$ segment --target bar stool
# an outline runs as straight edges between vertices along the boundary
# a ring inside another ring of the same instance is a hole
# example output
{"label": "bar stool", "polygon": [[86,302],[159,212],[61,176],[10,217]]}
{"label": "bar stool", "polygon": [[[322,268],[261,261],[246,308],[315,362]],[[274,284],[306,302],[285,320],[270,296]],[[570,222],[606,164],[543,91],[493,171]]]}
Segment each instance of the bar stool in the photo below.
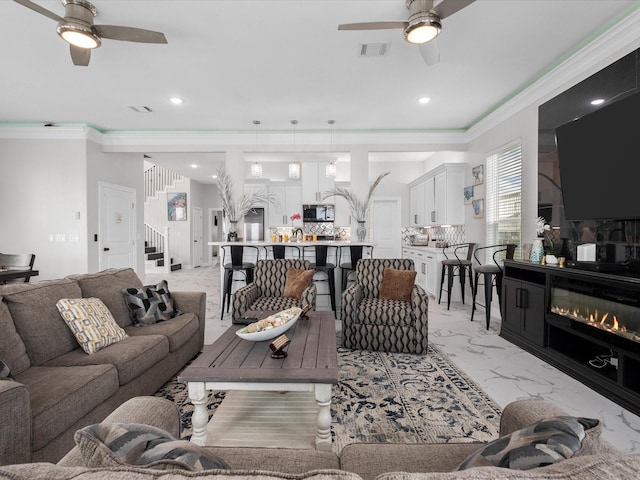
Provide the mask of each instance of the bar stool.
{"label": "bar stool", "polygon": [[[502,308],[501,298],[502,294],[502,287],[503,269],[496,255],[502,252],[506,252],[505,259],[513,259],[517,244],[499,244],[478,248],[474,253],[474,257],[478,265],[473,267],[475,282],[473,290],[473,303],[471,315],[472,322],[476,306],[476,297],[478,288],[479,276],[483,275],[485,299],[486,330],[489,330],[490,320],[490,316],[493,286],[496,286],[499,301],[500,309]],[[480,250],[495,249],[492,256],[493,264],[487,262],[483,265],[480,261],[477,255]]]}
{"label": "bar stool", "polygon": [[[346,288],[348,282],[348,278],[350,274],[355,272],[357,262],[366,255],[372,259],[373,245],[349,245],[349,247],[344,246],[340,248],[340,259],[339,264],[341,271],[341,291],[343,292]],[[342,251],[348,247],[350,253],[350,261],[346,262],[342,262]],[[365,249],[368,251],[365,253]]]}
{"label": "bar stool", "polygon": [[[300,258],[300,247],[293,245],[274,244],[272,245],[264,245],[265,253],[265,258],[282,259],[286,258],[286,249],[294,250],[295,256],[291,258]],[[271,258],[269,255],[269,251],[271,251]]]}
{"label": "bar stool", "polygon": [[310,263],[310,268],[318,272],[326,273],[328,279],[313,279],[314,282],[328,282],[332,310],[336,312],[335,289],[335,271],[336,265],[327,261],[329,253],[333,251],[336,258],[337,258],[337,246],[322,245],[315,245],[311,246],[303,246],[303,259],[308,251],[313,250],[315,255],[314,262]]}
{"label": "bar stool", "polygon": [[[438,303],[440,305],[443,289],[445,273],[447,274],[447,309],[449,310],[450,306],[451,296],[454,280],[454,276],[459,276],[461,288],[462,302],[464,305],[465,293],[465,275],[468,273],[471,289],[473,292],[472,263],[472,257],[476,243],[461,243],[447,246],[443,248],[443,253],[446,259],[442,261],[441,282]],[[447,255],[446,250],[452,247],[455,247],[453,252],[456,259],[450,259]],[[460,258],[457,251],[467,249],[466,258]]]}
{"label": "bar stool", "polygon": [[[221,248],[223,252],[222,263],[224,270],[223,293],[223,299],[221,313],[221,321],[225,312],[225,303],[228,311],[231,301],[231,297],[232,283],[236,281],[242,281],[248,284],[252,282],[255,267],[255,263],[247,262],[244,261],[245,248],[250,249],[255,249],[257,260],[259,251],[258,247],[241,245],[223,245]],[[231,263],[225,263],[225,258],[228,249],[230,251]],[[239,272],[243,274],[243,279],[233,279],[235,272]]]}

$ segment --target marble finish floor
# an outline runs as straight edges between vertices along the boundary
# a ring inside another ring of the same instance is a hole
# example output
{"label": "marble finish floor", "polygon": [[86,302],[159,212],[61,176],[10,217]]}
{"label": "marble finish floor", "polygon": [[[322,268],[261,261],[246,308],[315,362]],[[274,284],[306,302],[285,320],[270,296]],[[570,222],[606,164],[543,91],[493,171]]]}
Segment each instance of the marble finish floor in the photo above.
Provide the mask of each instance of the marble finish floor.
{"label": "marble finish floor", "polygon": [[[440,305],[431,297],[429,308],[429,340],[440,348],[489,395],[502,407],[514,400],[532,397],[544,398],[555,402],[571,414],[603,419],[603,436],[617,448],[625,453],[640,453],[640,417],[623,408],[534,356],[522,350],[499,336],[500,318],[493,317],[489,331],[485,329],[484,310],[480,307],[474,322],[470,322],[470,304],[453,303],[447,312],[445,301]],[[170,290],[191,290],[207,292],[207,317],[205,331],[205,343],[210,344],[231,325],[229,313],[220,321],[220,276],[218,267],[201,267],[196,269],[180,270],[166,274],[154,273],[145,275],[145,284],[155,283],[163,279],[167,279]],[[340,322],[336,320],[336,327],[340,330]]]}

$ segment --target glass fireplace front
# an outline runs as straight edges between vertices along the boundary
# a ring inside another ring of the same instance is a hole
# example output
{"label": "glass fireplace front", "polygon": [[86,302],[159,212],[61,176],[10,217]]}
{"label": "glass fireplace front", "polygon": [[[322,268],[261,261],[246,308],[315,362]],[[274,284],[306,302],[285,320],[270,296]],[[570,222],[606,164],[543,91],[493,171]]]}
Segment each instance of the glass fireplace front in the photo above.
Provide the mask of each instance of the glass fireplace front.
{"label": "glass fireplace front", "polygon": [[628,291],[613,287],[600,286],[596,287],[565,279],[560,279],[552,284],[551,293],[550,311],[560,316],[581,322],[590,326],[622,337],[640,343],[640,299],[636,292]]}

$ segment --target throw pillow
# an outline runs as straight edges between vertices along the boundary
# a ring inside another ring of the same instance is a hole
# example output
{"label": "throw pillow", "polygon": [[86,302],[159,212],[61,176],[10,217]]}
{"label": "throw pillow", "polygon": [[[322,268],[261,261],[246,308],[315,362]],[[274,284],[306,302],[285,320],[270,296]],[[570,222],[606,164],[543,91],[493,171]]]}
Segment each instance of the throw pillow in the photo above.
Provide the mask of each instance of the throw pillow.
{"label": "throw pillow", "polygon": [[389,268],[384,268],[383,277],[380,290],[379,298],[382,299],[406,301],[410,301],[411,297],[411,293],[414,285],[417,272],[412,270],[400,270]]}
{"label": "throw pillow", "polygon": [[156,285],[149,285],[138,288],[131,288],[123,289],[123,294],[131,316],[133,323],[139,326],[149,325],[173,318],[183,313],[176,309],[173,298],[169,290],[167,281],[164,280]]}
{"label": "throw pillow", "polygon": [[12,380],[10,369],[8,365],[4,362],[0,360],[0,380]]}
{"label": "throw pillow", "polygon": [[90,468],[132,465],[161,470],[184,469],[195,471],[214,469],[226,469],[230,468],[226,462],[213,453],[202,447],[185,440],[177,439],[164,430],[152,426],[141,424],[109,423],[92,425],[76,431],[74,438],[82,456],[85,466]]}
{"label": "throw pillow", "polygon": [[546,419],[493,441],[487,444],[472,454],[459,465],[458,470],[482,466],[493,466],[521,470],[527,470],[552,464],[569,458],[580,449],[582,441],[585,437],[585,430],[597,426],[600,421],[581,417],[560,416]]}
{"label": "throw pillow", "polygon": [[126,333],[117,323],[104,303],[99,298],[80,298],[76,299],[61,299],[55,304],[66,324],[70,328],[79,344],[87,354],[92,354],[105,347],[120,341],[128,337]]}
{"label": "throw pillow", "polygon": [[283,296],[286,297],[291,297],[301,299],[303,293],[310,283],[314,274],[314,270],[308,270],[289,268],[286,274],[286,278]]}

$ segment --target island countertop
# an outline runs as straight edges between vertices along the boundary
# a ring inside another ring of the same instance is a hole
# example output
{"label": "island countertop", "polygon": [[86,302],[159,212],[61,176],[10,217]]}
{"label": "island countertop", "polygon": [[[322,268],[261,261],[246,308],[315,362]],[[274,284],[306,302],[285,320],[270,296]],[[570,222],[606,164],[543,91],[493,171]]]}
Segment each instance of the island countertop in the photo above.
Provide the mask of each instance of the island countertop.
{"label": "island countertop", "polygon": [[346,241],[334,240],[318,240],[316,241],[282,242],[261,241],[251,241],[247,242],[243,241],[231,242],[227,241],[223,242],[208,242],[208,245],[217,246],[229,246],[238,245],[260,247],[265,247],[273,245],[295,246],[299,247],[304,246],[322,245],[335,246],[372,246],[373,244],[369,242]]}

